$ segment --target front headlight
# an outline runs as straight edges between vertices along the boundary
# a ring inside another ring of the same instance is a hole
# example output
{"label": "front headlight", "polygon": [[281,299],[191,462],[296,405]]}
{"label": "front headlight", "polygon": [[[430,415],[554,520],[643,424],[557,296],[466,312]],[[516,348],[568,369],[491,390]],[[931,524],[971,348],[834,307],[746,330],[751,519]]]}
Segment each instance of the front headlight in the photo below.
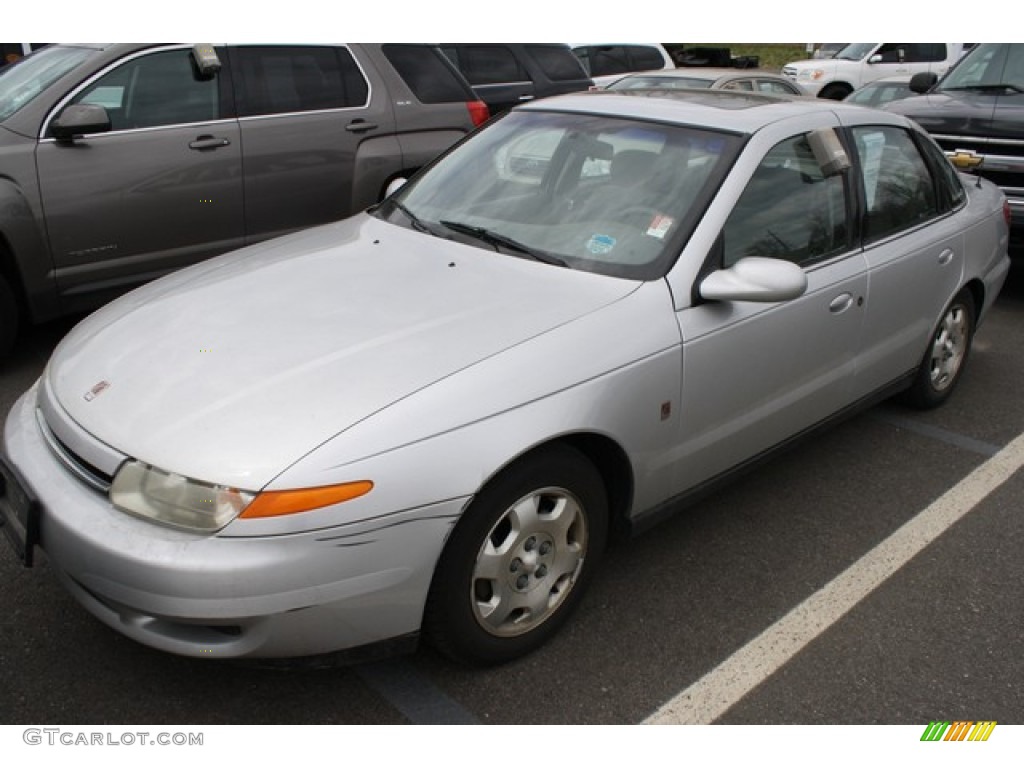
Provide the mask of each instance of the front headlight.
{"label": "front headlight", "polygon": [[132,460],[124,463],[114,477],[109,494],[112,505],[122,511],[171,526],[206,532],[218,531],[239,516],[246,519],[269,518],[306,512],[360,498],[373,490],[373,482],[366,480],[319,487],[272,491],[257,493],[201,482]]}
{"label": "front headlight", "polygon": [[125,512],[154,520],[168,525],[210,532],[218,530],[235,518],[255,498],[255,494],[228,487],[203,483],[135,461],[128,461],[122,465],[115,476],[110,489],[110,500],[115,507]]}
{"label": "front headlight", "polygon": [[798,80],[803,81],[817,81],[825,76],[825,71],[822,69],[803,69],[798,72]]}

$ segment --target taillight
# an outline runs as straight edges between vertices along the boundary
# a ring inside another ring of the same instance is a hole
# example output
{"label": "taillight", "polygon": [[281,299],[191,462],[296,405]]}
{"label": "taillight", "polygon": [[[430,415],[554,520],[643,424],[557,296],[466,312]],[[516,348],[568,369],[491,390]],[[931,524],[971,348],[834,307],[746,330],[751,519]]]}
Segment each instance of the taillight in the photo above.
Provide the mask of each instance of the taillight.
{"label": "taillight", "polygon": [[480,126],[489,119],[490,115],[487,105],[481,100],[471,101],[466,103],[474,126]]}

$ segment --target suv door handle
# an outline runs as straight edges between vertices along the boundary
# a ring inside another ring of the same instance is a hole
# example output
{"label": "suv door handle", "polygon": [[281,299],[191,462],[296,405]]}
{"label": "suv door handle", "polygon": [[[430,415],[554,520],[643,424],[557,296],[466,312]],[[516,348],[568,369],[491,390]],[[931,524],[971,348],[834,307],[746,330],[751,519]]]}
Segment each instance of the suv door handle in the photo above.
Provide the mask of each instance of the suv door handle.
{"label": "suv door handle", "polygon": [[229,139],[215,137],[211,135],[201,135],[193,141],[189,143],[189,148],[200,151],[214,149],[230,145]]}
{"label": "suv door handle", "polygon": [[377,124],[368,122],[362,119],[355,119],[347,125],[344,130],[355,133],[361,133],[379,128]]}

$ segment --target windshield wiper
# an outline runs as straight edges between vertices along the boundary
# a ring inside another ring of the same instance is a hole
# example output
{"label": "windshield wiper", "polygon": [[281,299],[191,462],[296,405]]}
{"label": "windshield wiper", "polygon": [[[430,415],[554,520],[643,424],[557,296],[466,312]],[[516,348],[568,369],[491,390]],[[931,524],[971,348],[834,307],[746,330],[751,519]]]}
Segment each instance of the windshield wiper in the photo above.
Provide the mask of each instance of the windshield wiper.
{"label": "windshield wiper", "polygon": [[402,203],[393,199],[388,202],[407,216],[412,227],[418,231],[422,232],[444,239],[450,239],[446,234],[439,231],[433,226],[422,220],[418,217]]}
{"label": "windshield wiper", "polygon": [[564,267],[568,266],[565,261],[551,254],[534,249],[514,239],[485,228],[449,220],[441,220],[440,224],[451,230],[474,237],[493,246],[497,249],[500,246],[516,252],[521,253],[541,262]]}

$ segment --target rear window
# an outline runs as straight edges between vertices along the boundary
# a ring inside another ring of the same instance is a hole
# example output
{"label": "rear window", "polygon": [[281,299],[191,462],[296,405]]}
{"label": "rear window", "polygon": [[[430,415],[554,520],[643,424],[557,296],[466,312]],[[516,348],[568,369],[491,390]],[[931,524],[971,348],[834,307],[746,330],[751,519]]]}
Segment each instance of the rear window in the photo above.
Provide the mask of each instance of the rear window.
{"label": "rear window", "polygon": [[239,116],[249,116],[300,112],[363,106],[367,101],[369,86],[348,50],[343,48],[306,46],[249,46],[236,48],[231,55],[237,59],[237,66],[232,68],[238,73]]}
{"label": "rear window", "polygon": [[580,61],[579,61],[567,46],[555,46],[527,45],[526,50],[534,59],[548,78],[554,81],[571,81],[588,79]]}
{"label": "rear window", "polygon": [[381,47],[383,53],[399,75],[420,102],[430,104],[435,103],[466,102],[475,98],[439,49],[429,46],[409,44],[388,44]]}

